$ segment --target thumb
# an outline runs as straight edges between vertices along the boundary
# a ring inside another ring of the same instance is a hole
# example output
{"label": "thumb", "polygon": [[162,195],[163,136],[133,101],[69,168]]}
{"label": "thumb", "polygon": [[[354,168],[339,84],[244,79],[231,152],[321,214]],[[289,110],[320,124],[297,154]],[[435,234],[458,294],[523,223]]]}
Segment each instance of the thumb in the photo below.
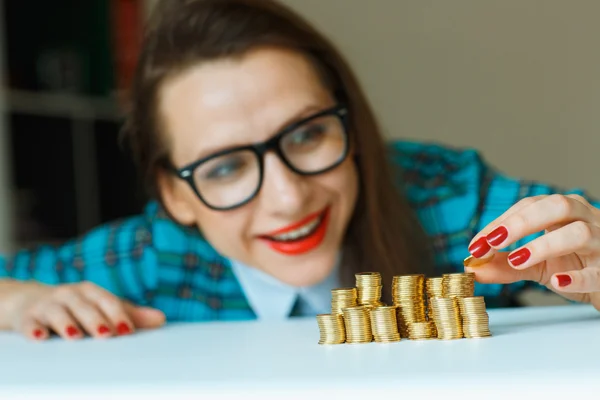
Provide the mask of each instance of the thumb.
{"label": "thumb", "polygon": [[470,272],[475,274],[475,280],[481,283],[490,284],[494,283],[499,284],[508,284],[524,280],[537,282],[541,275],[540,270],[543,266],[539,264],[525,269],[516,269],[511,266],[508,261],[508,252],[498,252],[488,261],[476,266],[469,266],[465,265],[465,272]]}
{"label": "thumb", "polygon": [[124,302],[124,309],[131,319],[132,322],[136,328],[147,329],[157,328],[165,324],[166,318],[165,314],[161,311],[154,308],[137,306],[127,302]]}

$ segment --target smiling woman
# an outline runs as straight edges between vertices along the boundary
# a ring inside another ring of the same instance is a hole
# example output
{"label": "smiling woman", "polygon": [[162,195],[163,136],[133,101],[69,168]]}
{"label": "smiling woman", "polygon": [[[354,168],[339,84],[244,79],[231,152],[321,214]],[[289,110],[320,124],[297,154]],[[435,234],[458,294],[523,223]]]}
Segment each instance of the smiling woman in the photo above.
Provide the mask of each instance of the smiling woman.
{"label": "smiling woman", "polygon": [[[127,133],[133,142],[149,184],[172,217],[183,225],[197,226],[212,247],[230,258],[263,271],[285,283],[296,286],[313,286],[330,275],[342,250],[341,280],[347,285],[351,285],[355,274],[367,266],[381,272],[389,282],[394,274],[426,271],[430,260],[427,239],[407,203],[396,189],[376,121],[349,67],[331,44],[297,16],[275,2],[223,2],[198,1],[189,3],[187,15],[166,2],[154,23],[154,31],[141,57],[141,72],[136,79],[132,119]],[[312,235],[292,240],[292,234],[278,241],[273,232],[287,232],[312,222],[311,214],[321,218]],[[189,25],[190,15],[204,15],[211,23]],[[183,181],[171,179],[160,166],[169,165]],[[223,35],[217,36],[211,31],[224,28]],[[146,117],[153,114],[161,119],[153,122]],[[178,46],[172,46],[171,37],[178,37]],[[218,18],[227,14],[227,24]],[[234,32],[224,26],[238,26]]]}
{"label": "smiling woman", "polygon": [[[197,225],[207,240],[220,252],[246,265],[251,265],[288,284],[298,286],[312,286],[330,275],[355,206],[358,189],[356,164],[349,155],[345,106],[341,106],[322,83],[310,61],[301,53],[274,47],[256,46],[233,63],[229,58],[199,65],[173,79],[161,90],[159,112],[163,116],[162,133],[169,144],[170,164],[187,166],[178,171],[185,181],[171,179],[170,175],[158,172],[159,194],[166,208],[175,219],[184,225]],[[299,231],[318,220],[311,235],[294,238]],[[196,154],[206,154],[199,161]]]}
{"label": "smiling woman", "polygon": [[[389,285],[393,276],[418,273],[429,275],[462,270],[465,255],[492,260],[476,272],[479,282],[474,293],[485,296],[489,306],[511,305],[512,295],[532,280],[576,300],[595,301],[587,292],[567,295],[567,290],[589,290],[591,274],[576,251],[588,251],[597,241],[600,212],[583,197],[557,194],[550,186],[507,178],[486,165],[476,152],[410,142],[385,143],[373,113],[351,69],[331,43],[297,15],[274,0],[166,0],[159,3],[147,31],[132,90],[130,112],[124,133],[153,199],[142,215],[99,227],[87,235],[57,248],[41,247],[0,261],[0,300],[0,328],[19,330],[31,338],[44,339],[52,332],[71,339],[88,334],[99,337],[130,333],[133,329],[159,327],[167,320],[276,319],[329,312],[333,288],[353,286],[357,272],[378,272]],[[496,250],[523,245],[525,237],[545,229],[553,230],[517,253],[486,258]],[[548,248],[540,239],[552,241],[555,261],[547,264]],[[390,291],[383,287],[383,300],[390,302]],[[525,200],[502,215],[508,207],[525,196]]]}

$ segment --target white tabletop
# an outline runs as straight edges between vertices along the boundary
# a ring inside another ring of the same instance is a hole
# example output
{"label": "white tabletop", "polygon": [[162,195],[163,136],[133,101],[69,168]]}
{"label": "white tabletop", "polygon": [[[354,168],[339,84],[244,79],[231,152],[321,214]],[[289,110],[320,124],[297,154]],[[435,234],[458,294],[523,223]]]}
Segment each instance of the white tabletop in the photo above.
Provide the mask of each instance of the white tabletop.
{"label": "white tabletop", "polygon": [[0,399],[45,398],[75,399],[100,398],[155,399],[274,398],[278,399],[303,398],[371,398],[394,395],[394,399],[416,395],[422,400],[437,397],[466,399],[518,398],[528,392],[557,394],[600,393],[600,314],[590,306],[568,306],[502,310],[489,310],[493,338],[446,341],[403,341],[391,344],[318,345],[318,328],[315,318],[301,318],[279,323],[247,322],[172,324],[161,329],[108,340],[85,339],[77,342],[68,342],[57,339],[33,344],[14,333],[0,333]]}

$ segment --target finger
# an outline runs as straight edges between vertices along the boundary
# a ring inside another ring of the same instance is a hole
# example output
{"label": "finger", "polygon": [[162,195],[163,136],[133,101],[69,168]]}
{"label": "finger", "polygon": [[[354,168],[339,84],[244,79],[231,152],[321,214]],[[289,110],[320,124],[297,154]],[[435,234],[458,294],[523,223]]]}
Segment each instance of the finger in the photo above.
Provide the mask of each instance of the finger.
{"label": "finger", "polygon": [[161,311],[153,308],[136,306],[126,302],[125,301],[124,305],[127,312],[131,318],[133,322],[135,327],[142,329],[150,329],[157,328],[165,324],[166,319],[165,314]]}
{"label": "finger", "polygon": [[487,241],[492,248],[497,249],[503,248],[531,234],[542,231],[557,224],[566,224],[579,220],[590,223],[593,220],[594,216],[590,209],[580,202],[572,198],[560,195],[551,195],[524,208],[508,217],[487,236]]}
{"label": "finger", "polygon": [[581,255],[587,255],[600,252],[600,227],[581,221],[576,221],[558,229],[550,232],[533,240],[526,245],[510,253],[508,256],[509,263],[515,268],[523,269],[539,263],[545,261],[574,253]]}
{"label": "finger", "polygon": [[525,208],[547,196],[541,195],[539,196],[527,197],[522,199],[497,218],[485,226],[471,241],[468,247],[468,251],[476,258],[480,258],[490,253],[491,247],[487,241],[487,236],[495,227],[499,225],[507,218],[524,208]]}
{"label": "finger", "polygon": [[78,322],[89,335],[98,338],[111,336],[112,332],[109,323],[106,318],[96,305],[88,301],[76,291],[71,291],[69,297],[62,300],[62,304]]}
{"label": "finger", "polygon": [[111,293],[91,283],[82,283],[79,287],[81,295],[91,303],[96,305],[98,308],[108,320],[113,328],[113,333],[120,335],[125,335],[133,333],[134,329],[134,325],[123,306],[123,302]]}
{"label": "finger", "polygon": [[469,266],[465,266],[465,272],[470,272],[475,274],[475,278],[477,282],[488,284],[508,284],[524,280],[528,281],[543,282],[543,263],[527,269],[518,269],[512,268],[508,262],[508,252],[498,252],[486,263],[475,267]]}
{"label": "finger", "polygon": [[23,320],[19,330],[24,334],[24,336],[32,340],[38,341],[48,339],[49,335],[48,329],[42,324],[37,321],[34,318],[28,317]]}
{"label": "finger", "polygon": [[567,194],[566,196],[580,202],[586,206],[591,206],[591,205],[588,200],[584,197],[578,194]]}
{"label": "finger", "polygon": [[52,329],[57,334],[63,338],[71,340],[75,339],[79,339],[84,336],[81,329],[65,307],[58,303],[52,302],[43,309],[43,314],[35,316],[39,321]]}
{"label": "finger", "polygon": [[555,291],[570,293],[589,293],[600,292],[600,269],[596,268],[586,268],[576,271],[570,271],[566,273],[562,273],[556,274],[552,277],[551,282],[552,286],[557,290]]}
{"label": "finger", "polygon": [[503,213],[495,219],[486,225],[473,239],[469,245],[473,244],[476,239],[482,236],[487,236],[493,229],[495,227],[500,224],[500,222],[504,220],[511,215],[528,206],[546,197],[546,195],[542,195],[538,196],[527,197],[522,199],[509,208]]}
{"label": "finger", "polygon": [[[587,207],[591,207],[592,211],[594,209],[588,201],[583,197],[579,195],[575,194],[570,194],[566,196],[569,197],[584,204]],[[545,232],[551,232],[564,226],[566,224],[562,223],[558,223],[550,226],[545,229]]]}

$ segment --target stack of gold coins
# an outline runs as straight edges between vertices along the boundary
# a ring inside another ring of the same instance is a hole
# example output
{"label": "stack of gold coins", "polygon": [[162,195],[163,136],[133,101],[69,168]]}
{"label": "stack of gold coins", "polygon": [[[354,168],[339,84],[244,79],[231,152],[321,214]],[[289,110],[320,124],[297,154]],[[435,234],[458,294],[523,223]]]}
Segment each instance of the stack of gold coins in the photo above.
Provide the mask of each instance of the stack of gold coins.
{"label": "stack of gold coins", "polygon": [[367,343],[372,341],[373,339],[369,314],[369,309],[364,306],[356,306],[356,307],[343,308],[343,317],[345,325],[346,337],[346,343],[352,344],[355,343]]}
{"label": "stack of gold coins", "polygon": [[379,306],[383,303],[380,302],[382,291],[382,279],[380,273],[376,272],[355,273],[356,285],[358,292],[358,303],[361,305],[365,305],[373,307]]}
{"label": "stack of gold coins", "polygon": [[409,339],[417,340],[426,339],[437,338],[437,332],[435,328],[435,325],[433,321],[429,321],[425,322],[412,323],[408,324],[408,331]]}
{"label": "stack of gold coins", "polygon": [[398,307],[398,319],[399,331],[402,338],[409,338],[408,323],[426,322],[426,316],[424,298],[424,287],[425,277],[421,274],[409,275],[394,276],[392,283],[392,294],[393,304]]}
{"label": "stack of gold coins", "polygon": [[433,278],[426,278],[426,290],[428,318],[429,321],[433,321],[433,313],[429,299],[436,297],[444,297],[443,286],[443,277],[437,277]]}
{"label": "stack of gold coins", "polygon": [[400,335],[398,331],[398,327],[396,313],[396,306],[379,306],[381,307],[376,307],[370,310],[370,317],[372,333],[376,342],[395,342],[400,340]]}
{"label": "stack of gold coins", "polygon": [[331,306],[331,313],[334,314],[343,315],[343,308],[352,307],[357,306],[357,288],[341,288],[339,289],[334,289],[331,291],[332,295]]}
{"label": "stack of gold coins", "polygon": [[432,306],[437,333],[437,338],[445,340],[458,339],[463,337],[462,322],[457,298],[436,298],[438,297],[430,299]]}
{"label": "stack of gold coins", "polygon": [[426,294],[428,298],[433,297],[444,297],[443,286],[443,277],[435,277],[431,278],[426,278]]}
{"label": "stack of gold coins", "polygon": [[422,299],[424,294],[424,290],[425,276],[422,274],[415,274],[411,275],[404,275],[394,276],[392,279],[392,297],[394,302],[401,299]]}
{"label": "stack of gold coins", "polygon": [[444,297],[473,297],[474,293],[474,283],[475,285],[474,273],[453,273],[451,274],[445,274],[442,276],[443,280],[443,291]]}
{"label": "stack of gold coins", "polygon": [[483,297],[476,297],[458,298],[458,302],[462,319],[462,325],[464,336],[467,338],[478,338],[492,336],[489,327],[489,317],[486,308],[485,302]]}
{"label": "stack of gold coins", "polygon": [[342,315],[332,314],[321,314],[316,316],[320,332],[320,337],[319,344],[339,344],[344,343],[346,338],[344,321]]}

